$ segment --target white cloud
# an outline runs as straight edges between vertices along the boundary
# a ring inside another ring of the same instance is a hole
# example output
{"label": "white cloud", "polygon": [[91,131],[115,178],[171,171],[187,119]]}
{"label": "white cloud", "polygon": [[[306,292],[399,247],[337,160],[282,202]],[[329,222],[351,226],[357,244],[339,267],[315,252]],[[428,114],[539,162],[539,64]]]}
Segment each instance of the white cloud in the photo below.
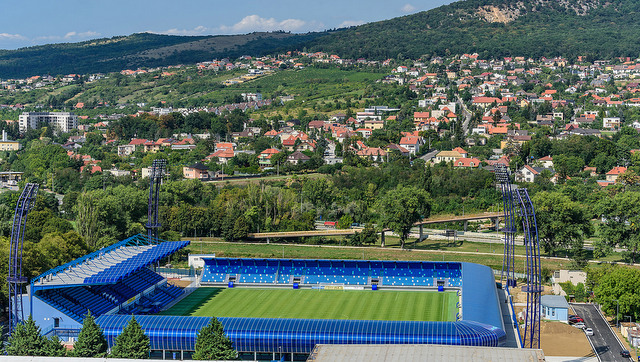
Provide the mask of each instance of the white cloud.
{"label": "white cloud", "polygon": [[193,29],[179,29],[175,28],[169,29],[165,31],[159,32],[160,34],[175,35],[188,36],[192,36],[201,35],[209,31],[210,30],[206,27],[202,25],[198,26]]}
{"label": "white cloud", "polygon": [[0,33],[0,40],[26,40],[27,38],[19,34]]}
{"label": "white cloud", "polygon": [[365,23],[364,21],[360,20],[346,20],[348,21],[343,21],[342,23],[338,25],[338,28],[343,28],[348,27],[361,25]]}
{"label": "white cloud", "polygon": [[265,31],[274,31],[278,30],[291,31],[298,31],[305,27],[313,25],[299,19],[287,19],[279,21],[274,18],[263,18],[257,15],[250,15],[245,17],[239,22],[231,26],[221,26],[220,29],[225,32],[242,32]]}
{"label": "white cloud", "polygon": [[94,38],[100,36],[101,34],[97,32],[92,31],[88,31],[79,33],[74,31],[66,33],[63,39],[81,39]]}
{"label": "white cloud", "polygon": [[401,9],[402,12],[407,13],[411,13],[415,11],[416,9],[413,5],[409,4],[405,4]]}

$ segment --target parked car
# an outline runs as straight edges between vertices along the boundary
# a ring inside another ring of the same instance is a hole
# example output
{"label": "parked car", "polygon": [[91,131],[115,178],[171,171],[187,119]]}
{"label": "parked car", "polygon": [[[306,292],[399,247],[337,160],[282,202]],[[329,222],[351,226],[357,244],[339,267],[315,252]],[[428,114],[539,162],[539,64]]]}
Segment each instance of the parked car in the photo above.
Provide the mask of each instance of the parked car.
{"label": "parked car", "polygon": [[573,316],[569,316],[568,320],[570,324],[578,323],[580,322],[584,322],[584,320],[580,317],[576,315],[571,315]]}
{"label": "parked car", "polygon": [[626,358],[630,358],[631,356],[629,351],[627,350],[624,350],[620,351],[620,353],[621,357]]}
{"label": "parked car", "polygon": [[587,336],[591,336],[593,335],[593,331],[592,328],[588,328],[584,329],[585,333]]}
{"label": "parked car", "polygon": [[583,329],[587,326],[582,322],[576,322],[578,323],[574,323],[573,326],[577,328]]}

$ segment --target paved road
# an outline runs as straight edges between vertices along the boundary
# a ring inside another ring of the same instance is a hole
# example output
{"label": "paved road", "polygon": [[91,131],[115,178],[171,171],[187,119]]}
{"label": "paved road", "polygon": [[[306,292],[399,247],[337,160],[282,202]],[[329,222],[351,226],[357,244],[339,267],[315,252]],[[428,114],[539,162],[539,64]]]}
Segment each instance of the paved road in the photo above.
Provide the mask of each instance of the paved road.
{"label": "paved road", "polygon": [[593,345],[595,351],[603,362],[616,361],[630,361],[630,359],[621,358],[620,352],[623,348],[620,344],[616,337],[609,327],[608,323],[603,319],[594,305],[588,304],[572,304],[573,309],[575,310],[576,314],[583,318],[586,326],[592,328],[594,332],[593,336],[588,337]]}
{"label": "paved road", "polygon": [[462,109],[463,117],[464,115],[465,119],[463,123],[463,134],[466,135],[469,133],[469,123],[472,117],[472,114],[467,108],[460,96],[458,95],[457,97],[458,103]]}

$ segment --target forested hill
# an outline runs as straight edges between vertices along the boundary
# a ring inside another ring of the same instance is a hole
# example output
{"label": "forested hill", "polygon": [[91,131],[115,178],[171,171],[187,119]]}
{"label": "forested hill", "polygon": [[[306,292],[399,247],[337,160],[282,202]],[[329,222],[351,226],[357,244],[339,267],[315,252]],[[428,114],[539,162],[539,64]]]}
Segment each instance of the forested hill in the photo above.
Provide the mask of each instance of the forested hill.
{"label": "forested hill", "polygon": [[95,73],[117,71],[130,68],[163,66],[181,64],[186,64],[227,57],[234,58],[243,55],[257,56],[278,51],[301,48],[302,44],[328,34],[328,32],[301,34],[293,34],[282,32],[266,32],[241,35],[217,36],[174,36],[145,33],[73,43],[54,44],[24,48],[15,50],[0,50],[0,78],[21,78],[30,76],[47,74],[54,75]]}
{"label": "forested hill", "polygon": [[522,56],[535,57],[560,55],[570,57],[584,55],[602,58],[621,56],[638,56],[640,52],[640,1],[634,0],[464,0],[424,12],[380,22],[365,24],[315,40],[308,48],[337,54],[344,58],[364,57],[373,59],[402,58],[416,59],[424,55],[439,55],[473,53],[478,52],[484,60],[493,56]]}

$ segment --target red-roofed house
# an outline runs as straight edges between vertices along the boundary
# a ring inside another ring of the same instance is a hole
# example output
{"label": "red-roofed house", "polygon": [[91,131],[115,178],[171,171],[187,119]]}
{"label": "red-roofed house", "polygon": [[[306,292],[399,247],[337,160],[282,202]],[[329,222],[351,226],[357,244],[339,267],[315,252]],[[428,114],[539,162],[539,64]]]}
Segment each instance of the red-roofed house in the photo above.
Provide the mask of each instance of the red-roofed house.
{"label": "red-roofed house", "polygon": [[429,120],[430,116],[430,112],[414,112],[414,123],[426,122]]}
{"label": "red-roofed house", "polygon": [[606,181],[612,182],[616,182],[620,174],[624,173],[627,169],[626,167],[621,167],[617,166],[613,168],[613,169],[606,173]]}
{"label": "red-roofed house", "polygon": [[462,157],[463,158],[469,157],[468,156],[468,152],[464,150],[464,149],[460,147],[457,147],[452,150],[458,152]]}
{"label": "red-roofed house", "polygon": [[419,137],[407,136],[405,136],[400,139],[399,145],[405,148],[409,151],[409,153],[414,155],[419,152],[420,148],[423,143],[422,139]]}
{"label": "red-roofed house", "polygon": [[501,105],[502,101],[500,98],[490,97],[474,97],[472,101],[473,104],[483,108],[486,108],[490,106],[495,103],[499,105],[500,103]]}
{"label": "red-roofed house", "polygon": [[553,160],[551,156],[547,156],[540,158],[538,161],[542,167],[547,168],[553,168]]}
{"label": "red-roofed house", "polygon": [[258,160],[261,167],[265,167],[270,166],[272,165],[271,161],[271,157],[276,154],[280,153],[280,151],[274,148],[270,148],[261,152],[259,156],[258,155]]}
{"label": "red-roofed house", "polygon": [[82,173],[86,167],[90,167],[89,168],[90,173],[102,172],[102,170],[100,166],[93,164],[86,164],[88,165],[81,166],[80,171]]}
{"label": "red-roofed house", "polygon": [[218,164],[225,164],[235,156],[235,152],[234,152],[233,148],[221,148],[223,149],[219,149],[205,158],[208,161],[215,157],[219,158],[218,159]]}
{"label": "red-roofed house", "polygon": [[475,158],[460,158],[455,161],[454,162],[454,167],[460,167],[475,168],[479,167],[481,162],[479,159]]}

